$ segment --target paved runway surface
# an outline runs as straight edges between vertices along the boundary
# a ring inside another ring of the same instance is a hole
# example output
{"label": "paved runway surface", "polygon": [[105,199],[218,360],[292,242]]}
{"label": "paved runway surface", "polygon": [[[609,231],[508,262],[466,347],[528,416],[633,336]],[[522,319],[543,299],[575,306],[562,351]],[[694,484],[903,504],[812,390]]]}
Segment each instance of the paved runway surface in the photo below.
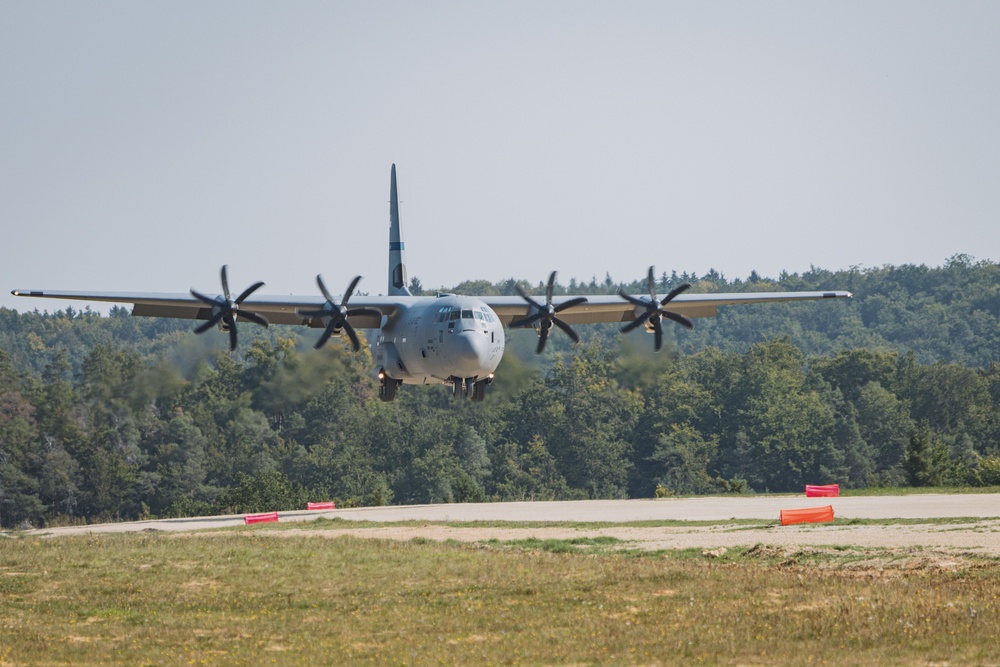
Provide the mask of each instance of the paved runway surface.
{"label": "paved runway surface", "polygon": [[[901,496],[875,496],[828,498],[806,498],[802,496],[740,496],[663,499],[525,502],[373,507],[327,511],[293,511],[280,513],[281,522],[306,521],[320,517],[362,521],[389,522],[410,520],[434,522],[507,521],[516,522],[594,522],[625,523],[641,521],[684,520],[772,519],[777,522],[780,510],[833,505],[836,518],[889,519],[893,518],[922,519],[965,517],[1000,518],[1000,494],[916,494]],[[243,515],[182,519],[169,519],[44,529],[32,532],[45,535],[128,532],[148,530],[187,531],[222,528],[243,525]]]}

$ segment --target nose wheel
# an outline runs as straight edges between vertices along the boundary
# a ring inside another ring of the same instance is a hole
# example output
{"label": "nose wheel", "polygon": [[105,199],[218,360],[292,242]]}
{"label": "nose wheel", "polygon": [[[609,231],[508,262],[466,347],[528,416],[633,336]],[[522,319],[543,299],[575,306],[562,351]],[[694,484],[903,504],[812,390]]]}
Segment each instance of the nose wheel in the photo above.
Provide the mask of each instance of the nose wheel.
{"label": "nose wheel", "polygon": [[485,399],[486,387],[493,382],[493,378],[491,374],[490,376],[481,380],[476,380],[476,378],[453,378],[453,397],[458,398],[468,397],[472,402],[481,402]]}
{"label": "nose wheel", "polygon": [[490,383],[490,379],[485,379],[474,382],[472,390],[471,400],[474,402],[481,402],[484,400],[486,392],[486,386]]}

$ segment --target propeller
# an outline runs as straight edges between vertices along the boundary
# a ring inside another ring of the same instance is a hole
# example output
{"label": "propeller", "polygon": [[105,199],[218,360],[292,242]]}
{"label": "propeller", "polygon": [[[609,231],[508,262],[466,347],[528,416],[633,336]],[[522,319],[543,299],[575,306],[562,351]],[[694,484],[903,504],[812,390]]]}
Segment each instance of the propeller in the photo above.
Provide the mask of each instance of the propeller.
{"label": "propeller", "polygon": [[693,323],[687,318],[677,313],[666,310],[663,307],[677,296],[691,287],[691,283],[685,283],[674,289],[661,300],[657,299],[654,276],[654,267],[649,267],[647,279],[649,295],[649,299],[634,297],[619,289],[618,294],[627,301],[640,308],[645,309],[643,313],[634,321],[621,328],[622,332],[627,333],[643,325],[648,321],[652,327],[655,337],[654,350],[658,351],[662,348],[663,334],[661,323],[662,316],[669,319],[689,329],[693,328]]}
{"label": "propeller", "polygon": [[249,311],[240,310],[241,303],[265,283],[259,281],[247,288],[235,299],[231,299],[227,276],[227,265],[221,268],[221,278],[223,294],[212,298],[191,288],[190,293],[196,298],[212,308],[212,315],[208,320],[194,330],[197,335],[203,333],[220,322],[224,323],[229,332],[230,350],[235,350],[237,345],[237,333],[236,320],[240,318],[267,327],[269,322],[262,316]]}
{"label": "propeller", "polygon": [[549,331],[554,324],[565,332],[575,343],[579,341],[579,337],[571,327],[556,316],[557,313],[586,302],[588,298],[582,297],[575,297],[556,306],[552,306],[552,295],[556,272],[554,271],[550,274],[546,289],[546,301],[544,305],[540,304],[525,292],[519,285],[514,285],[519,295],[532,307],[527,316],[511,322],[509,327],[518,327],[532,325],[541,320],[539,339],[536,354],[541,354],[544,349],[548,336]]}
{"label": "propeller", "polygon": [[344,294],[343,301],[338,305],[327,289],[322,279],[321,275],[317,275],[317,283],[322,294],[326,300],[321,309],[312,311],[300,310],[296,311],[299,316],[311,318],[316,317],[329,319],[326,328],[314,347],[318,349],[322,347],[336,331],[342,329],[346,332],[352,343],[355,352],[360,350],[360,342],[354,329],[348,321],[347,317],[362,315],[373,315],[381,318],[382,312],[374,308],[367,307],[348,309],[347,304],[362,276],[357,276],[353,279]]}

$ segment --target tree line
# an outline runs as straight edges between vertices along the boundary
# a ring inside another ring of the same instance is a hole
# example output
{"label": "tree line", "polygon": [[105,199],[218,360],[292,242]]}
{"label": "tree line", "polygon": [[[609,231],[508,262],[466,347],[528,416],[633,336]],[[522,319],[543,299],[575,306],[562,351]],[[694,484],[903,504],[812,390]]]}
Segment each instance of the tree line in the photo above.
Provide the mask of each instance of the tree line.
{"label": "tree line", "polygon": [[[237,355],[221,351],[220,340],[190,335],[190,322],[132,318],[120,307],[104,317],[88,312],[28,313],[0,310],[0,526],[76,521],[291,509],[311,500],[335,500],[344,505],[534,499],[650,497],[654,495],[801,490],[804,483],[839,483],[847,487],[957,484],[1000,485],[1000,368],[996,335],[1000,293],[1000,266],[959,257],[936,269],[905,267],[730,282],[715,279],[718,288],[853,289],[859,297],[849,304],[814,304],[809,317],[788,306],[721,309],[719,320],[698,320],[694,334],[679,333],[665,352],[654,356],[642,336],[619,337],[614,327],[593,327],[579,346],[558,345],[537,364],[531,332],[513,332],[493,391],[482,405],[453,400],[447,388],[405,387],[393,404],[377,401],[370,355],[332,344],[313,352],[311,332],[279,327],[246,333]],[[668,276],[660,282],[692,280],[702,290],[709,277]],[[977,332],[992,321],[992,338]],[[642,294],[639,281],[624,288]]]}

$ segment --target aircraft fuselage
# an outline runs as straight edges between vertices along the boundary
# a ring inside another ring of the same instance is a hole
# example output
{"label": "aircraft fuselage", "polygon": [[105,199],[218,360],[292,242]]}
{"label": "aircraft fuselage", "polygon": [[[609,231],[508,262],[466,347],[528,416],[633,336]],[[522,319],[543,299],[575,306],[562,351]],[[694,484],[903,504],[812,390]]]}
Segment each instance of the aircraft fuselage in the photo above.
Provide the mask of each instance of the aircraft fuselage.
{"label": "aircraft fuselage", "polygon": [[502,322],[495,312],[481,300],[474,297],[444,294],[422,299],[400,311],[391,321],[386,321],[378,332],[373,347],[377,372],[406,384],[453,384],[458,380],[468,382],[482,381],[491,377],[501,360],[505,345],[505,336]]}

